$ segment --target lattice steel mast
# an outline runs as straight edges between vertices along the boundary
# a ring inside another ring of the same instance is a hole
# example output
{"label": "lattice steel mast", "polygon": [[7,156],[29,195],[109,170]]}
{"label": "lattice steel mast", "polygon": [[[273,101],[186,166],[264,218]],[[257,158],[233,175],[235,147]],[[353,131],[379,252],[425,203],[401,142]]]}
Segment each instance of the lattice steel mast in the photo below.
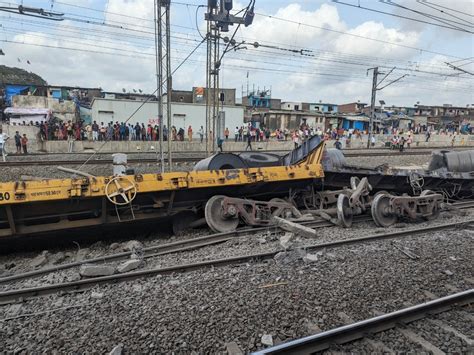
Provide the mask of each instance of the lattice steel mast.
{"label": "lattice steel mast", "polygon": [[[170,0],[155,0],[155,38],[156,60],[157,90],[158,109],[159,125],[160,129],[159,134],[160,156],[162,173],[164,170],[164,152],[163,148],[164,134],[164,124],[165,118],[167,123],[167,144],[168,166],[170,172],[172,168],[171,125],[171,106],[172,84],[170,49]],[[162,99],[166,93],[166,102]]]}

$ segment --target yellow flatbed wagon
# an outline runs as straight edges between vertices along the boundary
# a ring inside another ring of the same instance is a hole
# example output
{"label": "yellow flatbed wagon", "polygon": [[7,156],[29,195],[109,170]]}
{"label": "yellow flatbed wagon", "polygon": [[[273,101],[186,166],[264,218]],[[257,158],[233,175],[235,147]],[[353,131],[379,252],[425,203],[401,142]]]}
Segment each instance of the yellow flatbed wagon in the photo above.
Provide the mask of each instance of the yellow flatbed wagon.
{"label": "yellow flatbed wagon", "polygon": [[214,195],[223,195],[244,198],[256,198],[264,200],[298,191],[312,191],[314,181],[324,177],[321,162],[324,146],[321,144],[303,160],[293,165],[241,169],[174,172],[159,174],[90,177],[66,179],[57,179],[0,183],[0,237],[4,238],[80,228],[125,223],[136,223],[142,221],[170,217],[174,218],[177,224],[185,224],[188,216],[199,217],[207,201]]}

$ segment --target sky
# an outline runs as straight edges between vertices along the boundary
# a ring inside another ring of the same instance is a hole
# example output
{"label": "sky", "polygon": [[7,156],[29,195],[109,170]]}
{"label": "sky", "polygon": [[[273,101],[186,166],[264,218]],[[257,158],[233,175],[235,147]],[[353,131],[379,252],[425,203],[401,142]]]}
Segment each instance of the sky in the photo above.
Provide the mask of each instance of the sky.
{"label": "sky", "polygon": [[[241,26],[234,35],[239,47],[225,54],[220,75],[220,87],[237,88],[237,98],[254,89],[269,89],[273,97],[285,101],[343,103],[358,101],[370,102],[372,79],[370,68],[379,67],[379,81],[387,74],[377,92],[377,100],[384,100],[387,105],[403,106],[452,104],[458,106],[474,105],[474,2],[470,0],[396,0],[389,1],[361,0],[324,1],[312,0],[291,1],[277,0],[256,0],[254,23],[248,27]],[[0,11],[0,47],[6,55],[0,57],[0,64],[19,67],[39,74],[51,85],[99,87],[106,91],[155,92],[156,78],[153,0],[0,0],[0,7],[30,6],[64,14],[61,22]],[[206,27],[204,17],[206,0],[171,0],[171,67],[176,68],[200,42]],[[206,55],[205,44],[201,44],[194,53],[173,75],[173,89],[184,90],[205,85]],[[248,6],[247,0],[234,1],[233,13]],[[232,37],[235,26],[222,36]],[[256,49],[254,42],[261,44]]]}

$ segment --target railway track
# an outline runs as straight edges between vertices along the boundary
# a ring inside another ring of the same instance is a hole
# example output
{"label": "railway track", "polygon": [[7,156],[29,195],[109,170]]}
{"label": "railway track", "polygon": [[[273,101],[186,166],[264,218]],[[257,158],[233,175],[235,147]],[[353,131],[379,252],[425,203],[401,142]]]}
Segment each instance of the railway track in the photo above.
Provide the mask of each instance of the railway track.
{"label": "railway track", "polygon": [[[334,345],[349,344],[357,340],[362,339],[375,348],[378,346],[386,348],[383,343],[379,344],[370,338],[374,334],[381,333],[390,329],[399,329],[401,337],[405,336],[410,339],[419,343],[427,353],[440,354],[445,354],[427,341],[409,329],[400,327],[401,323],[405,326],[411,323],[429,318],[436,314],[449,311],[456,307],[474,303],[474,289],[470,289],[465,291],[443,297],[424,303],[379,316],[354,323],[282,344],[253,353],[255,355],[282,354],[307,354],[319,352],[330,349]],[[467,342],[469,346],[472,346],[472,339],[453,328],[438,321],[438,323],[431,321],[439,326],[453,335],[460,337]]]}
{"label": "railway track", "polygon": [[[58,160],[21,160],[15,161],[0,162],[0,166],[7,167],[39,166],[56,165],[81,165],[86,161],[80,160],[68,160],[64,159]],[[348,151],[344,151],[344,156],[349,158],[354,157],[368,157],[391,156],[417,156],[430,155],[432,150],[420,151],[410,150],[402,152],[387,149],[386,152],[370,152],[357,153]],[[174,162],[180,163],[187,162],[197,162],[207,157],[204,155],[184,156],[180,152],[179,155],[173,157]],[[141,163],[150,164],[158,164],[160,159],[155,157],[153,158],[145,157],[143,158],[136,158],[128,159],[128,164],[137,164]],[[112,164],[112,159],[99,159],[89,160],[86,164],[91,165],[93,164],[100,165]],[[276,154],[281,153],[287,153],[287,151],[269,151],[267,152]]]}
{"label": "railway track", "polygon": [[[279,229],[275,226],[271,227],[240,228],[234,231],[223,233],[216,233],[196,238],[149,247],[143,249],[143,258],[146,259],[168,254],[188,251],[229,241],[236,237],[243,236],[253,233],[274,229]],[[0,278],[0,284],[20,280],[80,266],[84,264],[89,264],[127,260],[133,252],[123,252],[114,254],[102,256],[97,258],[84,260],[31,271],[8,276]],[[335,227],[333,223],[321,219],[317,220],[301,222],[300,224],[313,228]],[[474,207],[474,200],[458,201],[451,205],[454,209],[464,209]],[[361,215],[354,218],[353,223],[360,223],[373,221],[370,215]]]}
{"label": "railway track", "polygon": [[[240,236],[244,236],[249,234],[278,228],[276,226],[272,227],[241,228],[231,232],[223,233],[217,233],[191,239],[154,246],[151,246],[143,249],[143,258],[146,259],[168,254],[183,252],[226,242]],[[84,260],[31,271],[3,277],[0,278],[0,284],[16,281],[72,268],[80,266],[84,264],[91,264],[107,262],[111,262],[127,260],[133,252],[123,252],[114,254],[102,256],[97,258]],[[301,222],[300,224],[313,228],[318,228],[335,227],[333,223],[321,219],[320,220]],[[464,209],[474,207],[474,201],[470,200],[456,202],[450,206],[456,209]],[[370,215],[361,215],[354,218],[353,223],[360,223],[373,221]]]}
{"label": "railway track", "polygon": [[[70,282],[6,291],[0,293],[0,304],[8,304],[31,298],[59,293],[82,291],[98,285],[127,281],[159,275],[166,275],[174,273],[185,272],[215,267],[245,263],[255,261],[260,261],[270,259],[284,250],[277,250],[268,252],[235,256],[221,259],[209,260],[193,263],[177,265],[161,268],[157,268],[93,278]],[[431,232],[468,226],[474,224],[474,218],[472,220],[404,230],[378,234],[358,238],[338,240],[329,242],[303,246],[303,248],[310,251],[328,248],[331,248],[396,238],[401,238]]]}
{"label": "railway track", "polygon": [[[143,249],[144,254],[143,257],[145,259],[173,253],[183,252],[226,242],[237,237],[254,233],[279,228],[275,227],[242,228],[231,232],[210,234],[206,236],[160,245],[148,247]],[[115,254],[103,256],[97,258],[80,261],[32,271],[0,278],[0,284],[46,274],[79,266],[85,264],[91,264],[125,260],[129,258],[132,252],[124,252]],[[334,227],[333,223],[322,220],[318,220],[300,223],[312,228]],[[371,216],[358,216],[354,219],[354,223],[371,221]]]}

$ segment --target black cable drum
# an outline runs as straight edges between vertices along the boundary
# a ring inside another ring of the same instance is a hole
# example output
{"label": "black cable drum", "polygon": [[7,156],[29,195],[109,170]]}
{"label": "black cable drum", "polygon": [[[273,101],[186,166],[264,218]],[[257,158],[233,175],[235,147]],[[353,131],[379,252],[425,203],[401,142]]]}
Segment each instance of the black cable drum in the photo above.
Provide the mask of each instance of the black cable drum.
{"label": "black cable drum", "polygon": [[450,151],[444,153],[446,166],[448,171],[453,172],[470,172],[474,171],[474,150],[467,150],[465,151]]}
{"label": "black cable drum", "polygon": [[230,153],[218,153],[202,160],[195,164],[193,171],[218,170],[235,169],[246,168],[247,166],[243,159],[238,156],[238,155]]}
{"label": "black cable drum", "polygon": [[345,157],[342,151],[339,150],[335,148],[328,148],[324,151],[322,159],[323,170],[330,170],[344,167],[346,164]]}
{"label": "black cable drum", "polygon": [[281,165],[281,156],[274,154],[270,153],[248,152],[243,152],[238,155],[246,164],[250,168],[266,167],[273,166],[277,166]]}

